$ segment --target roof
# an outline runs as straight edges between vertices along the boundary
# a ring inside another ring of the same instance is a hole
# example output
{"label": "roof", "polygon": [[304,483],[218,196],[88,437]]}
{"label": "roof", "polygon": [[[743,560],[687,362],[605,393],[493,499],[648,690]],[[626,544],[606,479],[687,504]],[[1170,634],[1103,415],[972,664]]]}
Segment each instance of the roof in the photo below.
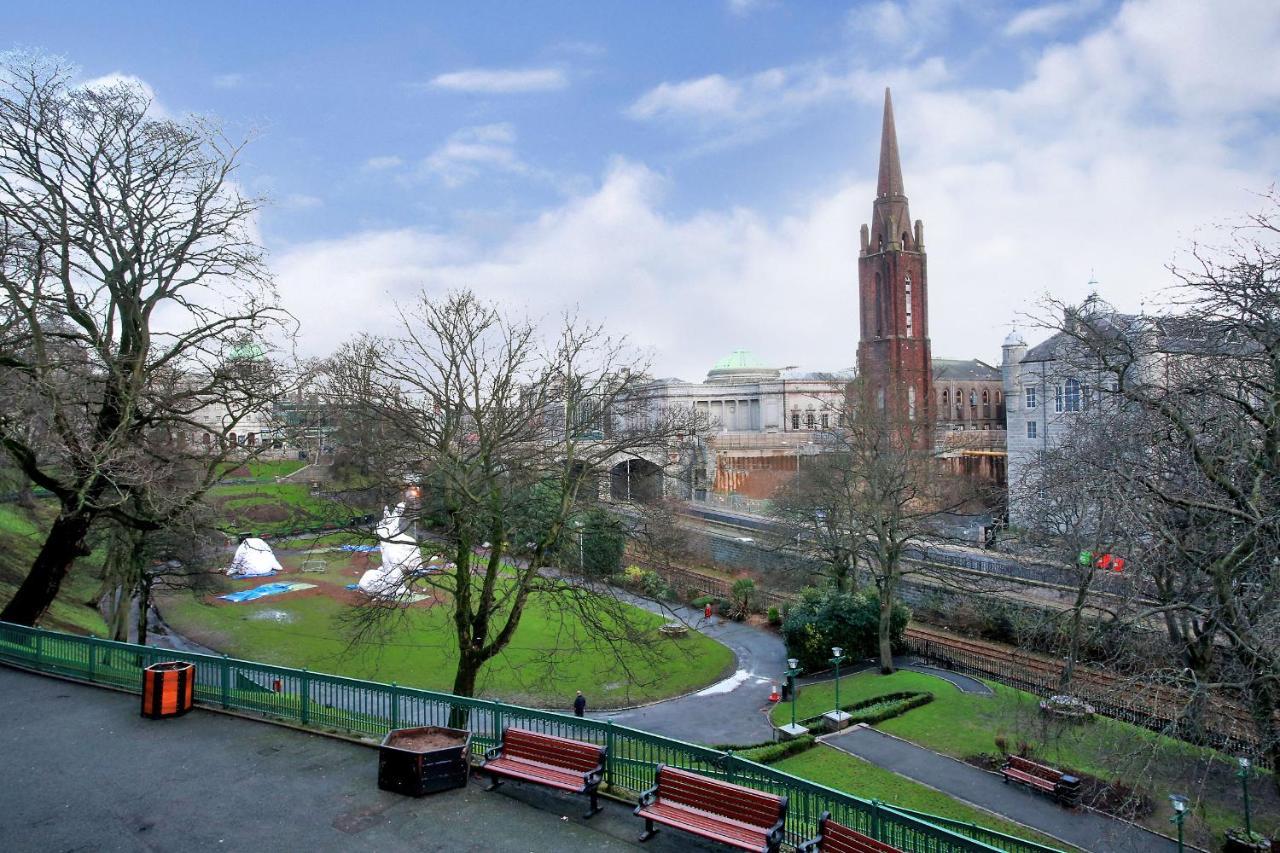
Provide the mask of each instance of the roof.
{"label": "roof", "polygon": [[767,365],[755,356],[751,351],[744,349],[738,349],[716,362],[712,369],[714,370],[769,369]]}
{"label": "roof", "polygon": [[989,381],[1001,381],[1002,377],[1000,369],[977,359],[962,360],[934,358],[932,362],[933,381],[946,380]]}
{"label": "roof", "polygon": [[264,358],[266,354],[262,346],[252,341],[245,341],[232,348],[228,356],[228,360],[234,361],[245,360],[260,360]]}

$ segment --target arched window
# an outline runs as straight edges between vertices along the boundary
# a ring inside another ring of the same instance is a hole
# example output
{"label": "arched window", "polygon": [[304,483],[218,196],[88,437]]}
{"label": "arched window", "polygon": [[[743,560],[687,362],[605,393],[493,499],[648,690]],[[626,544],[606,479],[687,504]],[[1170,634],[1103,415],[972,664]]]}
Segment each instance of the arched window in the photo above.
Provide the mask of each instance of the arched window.
{"label": "arched window", "polygon": [[905,311],[905,316],[906,336],[913,336],[912,294],[912,282],[909,273],[905,276],[904,283]]}
{"label": "arched window", "polygon": [[950,412],[950,400],[949,389],[944,388],[941,393],[941,407],[944,412]]}
{"label": "arched window", "polygon": [[227,437],[227,441],[230,446],[235,446],[237,443],[237,436],[235,432],[230,432]]}
{"label": "arched window", "polygon": [[988,390],[984,389],[982,392],[983,418],[991,418],[990,395]]}
{"label": "arched window", "polygon": [[794,430],[800,430],[800,413],[798,408],[793,408],[791,415],[791,428]]}
{"label": "arched window", "polygon": [[884,315],[883,305],[884,299],[882,278],[880,272],[875,272],[875,336],[878,338],[882,336],[882,319]]}
{"label": "arched window", "polygon": [[256,446],[256,439],[257,437],[255,433],[251,432],[247,434],[247,445],[251,447]]}
{"label": "arched window", "polygon": [[908,415],[910,420],[914,420],[916,416],[916,390],[914,385],[908,387]]}
{"label": "arched window", "polygon": [[1080,383],[1074,379],[1068,379],[1065,388],[1065,409],[1069,412],[1078,412],[1081,408],[1081,390]]}
{"label": "arched window", "polygon": [[807,429],[812,430],[816,429],[816,420],[814,411],[810,408],[806,413],[805,425]]}

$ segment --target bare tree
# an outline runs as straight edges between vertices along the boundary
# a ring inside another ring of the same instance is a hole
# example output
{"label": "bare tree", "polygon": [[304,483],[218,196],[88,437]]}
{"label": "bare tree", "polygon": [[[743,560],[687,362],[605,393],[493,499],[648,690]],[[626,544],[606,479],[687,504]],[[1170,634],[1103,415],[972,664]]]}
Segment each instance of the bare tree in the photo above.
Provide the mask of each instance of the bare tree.
{"label": "bare tree", "polygon": [[1264,212],[1229,230],[1223,246],[1192,245],[1188,264],[1172,268],[1181,283],[1173,293],[1176,313],[1163,316],[1128,316],[1089,302],[1082,309],[1054,304],[1061,362],[1089,384],[1089,395],[1107,394],[1142,420],[1149,442],[1107,472],[1116,484],[1128,492],[1143,526],[1144,562],[1158,560],[1167,567],[1166,601],[1135,615],[1138,619],[1175,614],[1177,631],[1185,630],[1186,660],[1198,660],[1199,672],[1178,661],[1179,672],[1166,675],[1194,681],[1195,688],[1238,698],[1251,710],[1260,753],[1274,766],[1280,766],[1280,494],[1280,197],[1271,193]]}
{"label": "bare tree", "polygon": [[[222,460],[241,451],[226,440],[243,418],[260,409],[277,389],[238,358],[250,340],[259,345],[283,323],[251,224],[258,203],[241,195],[232,179],[243,143],[230,141],[216,124],[200,117],[177,120],[154,117],[144,91],[127,83],[73,86],[73,70],[56,59],[10,54],[0,63],[0,285],[5,297],[0,329],[0,381],[8,400],[0,419],[0,443],[27,479],[52,493],[60,509],[34,562],[0,619],[32,625],[48,607],[76,558],[85,554],[89,528],[100,518],[141,530],[154,530],[184,513],[223,472]],[[202,461],[190,486],[160,513],[138,496],[155,478],[166,479],[195,457]]]}
{"label": "bare tree", "polygon": [[[508,646],[534,593],[572,613],[573,621],[609,642],[633,641],[624,609],[601,597],[599,586],[577,575],[575,562],[554,566],[584,501],[594,501],[618,460],[648,458],[659,480],[670,447],[690,431],[691,410],[656,410],[646,396],[644,366],[600,329],[566,318],[555,338],[544,343],[535,323],[509,317],[465,290],[437,299],[425,297],[404,314],[404,335],[394,340],[359,339],[343,347],[331,361],[329,397],[344,411],[363,414],[368,425],[363,451],[371,457],[365,469],[379,475],[386,493],[396,495],[410,482],[421,490],[419,514],[430,523],[450,558],[450,571],[415,580],[439,588],[451,609],[458,660],[452,691],[457,695],[474,696],[481,667]],[[398,601],[372,601],[356,615],[361,632],[394,616]]]}
{"label": "bare tree", "polygon": [[960,510],[977,497],[974,488],[948,472],[934,450],[933,425],[923,417],[879,405],[857,381],[851,385],[836,422],[845,425],[829,432],[825,450],[801,465],[796,480],[780,503],[803,543],[806,537],[825,557],[836,586],[851,583],[855,560],[868,571],[880,598],[879,651],[881,672],[893,672],[891,636],[892,615],[903,577],[917,573],[938,573],[928,562],[911,559],[920,550],[941,538],[941,517]]}

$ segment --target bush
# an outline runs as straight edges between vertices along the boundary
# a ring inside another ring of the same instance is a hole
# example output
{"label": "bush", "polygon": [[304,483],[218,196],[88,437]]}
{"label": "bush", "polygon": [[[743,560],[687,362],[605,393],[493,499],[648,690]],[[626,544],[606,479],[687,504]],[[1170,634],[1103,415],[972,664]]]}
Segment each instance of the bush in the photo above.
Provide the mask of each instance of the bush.
{"label": "bush", "polygon": [[[847,658],[856,660],[874,657],[878,652],[879,598],[874,592],[858,595],[809,588],[801,592],[801,600],[793,606],[783,622],[782,632],[789,656],[799,659],[801,668],[809,673],[828,669],[832,646],[842,646]],[[895,604],[892,613],[890,632],[895,649],[902,647],[902,636],[910,617],[910,611],[902,604]]]}
{"label": "bush", "polygon": [[[933,701],[934,695],[929,692],[895,692],[844,705],[840,709],[849,713],[849,725],[864,724],[873,725],[898,716],[912,709]],[[823,715],[818,715],[801,721],[811,732],[820,733],[824,727]]]}
{"label": "bush", "polygon": [[729,614],[735,621],[742,621],[750,613],[756,593],[754,581],[749,578],[741,578],[734,581],[731,588],[731,596],[732,602]]}
{"label": "bush", "polygon": [[764,764],[776,762],[809,749],[814,745],[815,737],[810,734],[786,741],[772,742],[746,749],[735,754],[739,757]]}
{"label": "bush", "polygon": [[767,620],[770,625],[777,626],[781,624],[782,618],[777,607],[775,606],[768,607],[767,616]]}

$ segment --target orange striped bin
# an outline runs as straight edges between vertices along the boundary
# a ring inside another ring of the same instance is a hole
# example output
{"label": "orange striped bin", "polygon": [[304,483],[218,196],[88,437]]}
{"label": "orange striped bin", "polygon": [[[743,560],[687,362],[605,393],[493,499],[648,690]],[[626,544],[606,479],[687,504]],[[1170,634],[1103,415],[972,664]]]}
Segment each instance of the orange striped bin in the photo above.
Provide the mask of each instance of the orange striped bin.
{"label": "orange striped bin", "polygon": [[195,669],[194,664],[174,661],[152,664],[144,669],[143,674],[141,715],[153,719],[159,719],[181,716],[193,708]]}

